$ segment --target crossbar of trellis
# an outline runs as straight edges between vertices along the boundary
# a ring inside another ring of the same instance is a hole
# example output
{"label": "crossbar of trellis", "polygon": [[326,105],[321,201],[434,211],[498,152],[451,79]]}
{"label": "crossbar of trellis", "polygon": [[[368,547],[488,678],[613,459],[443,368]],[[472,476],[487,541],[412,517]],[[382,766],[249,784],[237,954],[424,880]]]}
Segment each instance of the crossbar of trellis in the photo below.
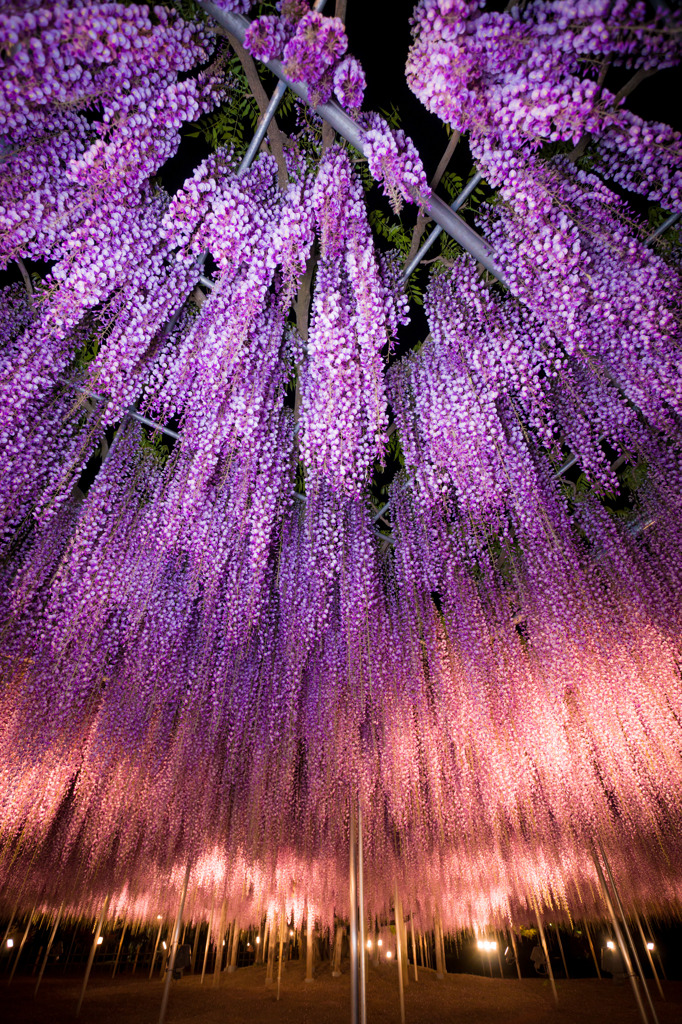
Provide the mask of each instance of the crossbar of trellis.
{"label": "crossbar of trellis", "polygon": [[[432,219],[478,261],[487,270],[499,280],[503,279],[502,273],[496,262],[492,247],[440,197],[432,195],[425,209]],[[285,86],[311,106],[320,117],[357,150],[364,155],[363,131],[356,121],[351,117],[333,100],[327,103],[314,105],[310,99],[307,87],[303,83],[293,82],[288,78],[280,61],[273,59],[264,63]],[[197,0],[199,6],[242,44],[250,24],[248,19],[240,15],[223,10],[208,0]]]}

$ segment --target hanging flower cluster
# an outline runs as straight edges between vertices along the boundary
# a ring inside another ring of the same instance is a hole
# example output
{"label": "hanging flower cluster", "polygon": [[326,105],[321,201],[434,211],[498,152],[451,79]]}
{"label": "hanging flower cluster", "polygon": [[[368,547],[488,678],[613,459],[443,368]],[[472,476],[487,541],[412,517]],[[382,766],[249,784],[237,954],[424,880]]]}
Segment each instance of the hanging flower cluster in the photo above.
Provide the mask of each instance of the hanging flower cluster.
{"label": "hanging flower cluster", "polygon": [[245,45],[254,56],[264,61],[280,57],[287,75],[293,82],[302,82],[307,86],[313,105],[328,102],[333,93],[343,107],[353,110],[360,109],[365,87],[364,71],[358,61],[353,56],[344,56],[349,46],[341,18],[327,17],[316,11],[310,11],[305,0],[282,0],[280,16],[267,15],[254,20],[247,31]]}
{"label": "hanging flower cluster", "polygon": [[[154,18],[146,5],[58,3],[33,9],[5,4],[0,17],[0,143],[3,154],[3,173],[0,188],[0,265],[17,256],[59,258],[67,253],[72,230],[96,209],[115,208],[116,202],[144,183],[178,147],[177,127],[187,118],[193,118],[216,102],[216,81],[187,79],[180,85],[176,77],[207,58],[213,41],[205,28],[183,21],[174,11],[159,6]],[[109,174],[118,165],[111,190]],[[93,122],[92,111],[102,118]]]}
{"label": "hanging flower cluster", "polygon": [[391,293],[382,280],[365,211],[362,187],[344,151],[333,147],[323,157],[312,194],[312,205],[320,236],[320,254],[307,348],[308,357],[302,383],[301,428],[301,452],[311,475],[331,481],[335,486],[355,490],[366,480],[374,460],[382,459],[388,423],[382,361],[397,325],[397,312],[390,318]]}
{"label": "hanging flower cluster", "polygon": [[369,169],[376,181],[383,183],[384,194],[389,196],[394,211],[398,213],[402,206],[402,201],[415,202],[422,206],[427,204],[431,194],[421,160],[411,139],[401,130],[392,130],[384,119],[375,112],[364,117],[363,148],[368,161]]}
{"label": "hanging flower cluster", "polygon": [[427,107],[458,131],[469,132],[480,148],[496,154],[498,163],[507,161],[522,147],[538,148],[543,142],[579,141],[588,133],[596,135],[596,157],[600,172],[652,199],[661,197],[663,187],[673,179],[672,208],[680,186],[680,135],[666,126],[651,126],[619,106],[620,99],[605,89],[599,75],[612,64],[643,70],[668,66],[679,62],[678,23],[668,8],[652,13],[645,3],[607,0],[536,0],[498,12],[482,12],[483,0],[420,0],[412,19],[414,42],[407,61],[408,84]]}

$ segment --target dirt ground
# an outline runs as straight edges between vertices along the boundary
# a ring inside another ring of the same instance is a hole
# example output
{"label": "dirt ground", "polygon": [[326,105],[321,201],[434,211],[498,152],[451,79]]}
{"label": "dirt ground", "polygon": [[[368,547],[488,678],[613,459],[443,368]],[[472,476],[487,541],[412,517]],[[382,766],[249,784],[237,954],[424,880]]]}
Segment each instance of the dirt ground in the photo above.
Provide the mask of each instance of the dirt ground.
{"label": "dirt ground", "polygon": [[[433,971],[420,969],[417,984],[411,975],[405,994],[406,1024],[475,1024],[638,1024],[642,1024],[631,988],[608,980],[558,980],[559,1006],[554,1005],[549,983],[543,979],[504,980],[457,973],[439,981]],[[264,966],[243,968],[231,975],[223,974],[216,989],[208,977],[202,987],[199,976],[173,981],[166,1024],[333,1024],[349,1020],[349,973],[332,979],[329,964],[320,965],[313,983],[304,983],[304,966],[290,961],[283,969],[280,1001],[276,1002],[276,985],[266,988]],[[93,972],[78,1024],[157,1024],[163,984],[161,980],[127,976],[115,979]],[[9,1024],[72,1024],[80,986],[76,978],[45,977],[35,1000],[33,994],[36,979],[18,978],[0,988],[0,1020]],[[367,1024],[400,1024],[397,966],[371,964],[367,981]],[[682,982],[664,983],[666,1002],[655,993],[654,1001],[660,1024],[679,1024],[682,1019]]]}

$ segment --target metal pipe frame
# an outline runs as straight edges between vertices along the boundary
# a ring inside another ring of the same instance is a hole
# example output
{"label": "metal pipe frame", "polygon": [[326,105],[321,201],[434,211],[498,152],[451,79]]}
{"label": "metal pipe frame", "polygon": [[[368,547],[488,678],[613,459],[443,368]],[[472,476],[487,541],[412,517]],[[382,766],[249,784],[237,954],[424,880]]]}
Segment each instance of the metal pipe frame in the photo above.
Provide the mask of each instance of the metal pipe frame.
{"label": "metal pipe frame", "polygon": [[[497,279],[503,281],[503,275],[496,262],[492,247],[449,206],[439,196],[433,195],[424,207],[425,212]],[[317,105],[312,104],[307,88],[303,83],[293,82],[288,78],[280,61],[275,59],[263,63],[285,86],[311,106],[318,115],[359,152],[364,155],[363,132],[359,125],[334,101]],[[250,21],[243,16],[223,10],[209,0],[197,0],[199,6],[219,24],[243,44]]]}
{"label": "metal pipe frame", "polygon": [[[443,231],[443,227],[438,225],[429,235],[416,254],[404,270],[400,278],[400,283],[404,286]],[[482,180],[480,172],[476,171],[465,187],[449,206],[455,212],[462,207]]]}

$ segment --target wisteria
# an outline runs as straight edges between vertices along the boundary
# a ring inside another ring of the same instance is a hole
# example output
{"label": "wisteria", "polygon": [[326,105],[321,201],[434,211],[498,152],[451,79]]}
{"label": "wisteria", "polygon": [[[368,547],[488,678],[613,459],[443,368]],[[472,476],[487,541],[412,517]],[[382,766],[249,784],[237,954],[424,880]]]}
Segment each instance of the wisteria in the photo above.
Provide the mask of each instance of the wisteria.
{"label": "wisteria", "polygon": [[[25,284],[2,287],[0,337],[0,901],[94,916],[102,909],[143,923],[174,913],[189,864],[191,919],[219,932],[214,909],[247,927],[280,920],[329,930],[350,914],[348,871],[351,809],[362,808],[366,919],[391,919],[399,895],[420,930],[506,928],[533,921],[536,909],[556,922],[604,916],[594,854],[601,843],[627,906],[682,915],[682,683],[682,465],[679,258],[655,244],[625,192],[674,209],[679,203],[680,143],[674,129],[632,116],[599,77],[600,61],[643,71],[676,63],[679,48],[669,24],[639,3],[534,0],[497,13],[463,0],[421,0],[415,11],[407,81],[432,112],[468,138],[470,153],[494,197],[474,214],[500,269],[500,283],[459,250],[439,256],[424,288],[424,339],[409,349],[401,334],[411,315],[398,258],[374,232],[378,182],[396,213],[406,200],[426,215],[432,195],[413,140],[378,114],[361,111],[366,79],[341,22],[295,0],[258,10],[244,41],[256,61],[281,60],[289,80],[306,85],[312,108],[336,98],[357,120],[359,153],[310,129],[243,159],[246,140],[218,136],[173,189],[164,173],[190,122],[208,139],[214,114],[242,82],[210,20],[185,20],[169,6],[17,2],[0,14],[1,265],[18,261]],[[223,0],[217,8],[246,15],[251,3]]]}

